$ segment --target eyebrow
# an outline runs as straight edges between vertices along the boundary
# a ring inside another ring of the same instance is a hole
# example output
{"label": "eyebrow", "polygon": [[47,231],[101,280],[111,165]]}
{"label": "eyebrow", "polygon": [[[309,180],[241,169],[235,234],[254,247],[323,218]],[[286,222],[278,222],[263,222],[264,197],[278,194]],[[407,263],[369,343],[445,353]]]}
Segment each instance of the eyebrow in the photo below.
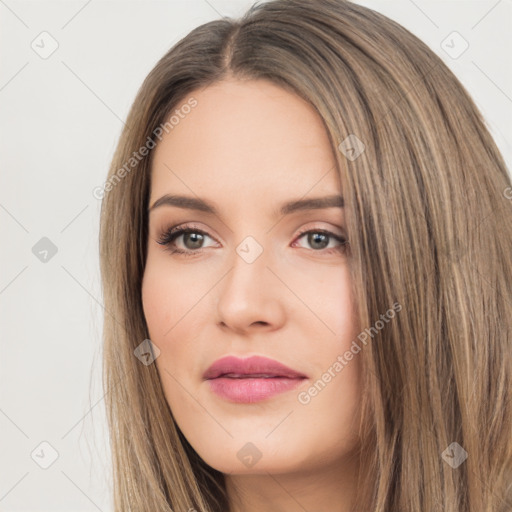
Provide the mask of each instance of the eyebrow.
{"label": "eyebrow", "polygon": [[[305,199],[292,200],[282,204],[274,214],[284,216],[299,211],[303,211],[332,208],[335,207],[340,208],[344,208],[344,198],[340,195],[332,195],[328,196]],[[161,206],[173,206],[185,209],[200,211],[218,216],[219,213],[216,207],[208,201],[200,198],[188,196],[167,194],[157,200],[147,211],[150,212]]]}

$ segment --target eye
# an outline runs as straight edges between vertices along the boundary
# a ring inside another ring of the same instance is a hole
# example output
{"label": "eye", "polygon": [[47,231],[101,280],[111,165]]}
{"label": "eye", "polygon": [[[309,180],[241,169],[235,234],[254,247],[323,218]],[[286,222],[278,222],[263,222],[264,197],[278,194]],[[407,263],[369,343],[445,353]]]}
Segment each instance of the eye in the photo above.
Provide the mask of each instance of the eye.
{"label": "eye", "polygon": [[[163,234],[157,241],[160,245],[166,246],[172,253],[176,253],[188,256],[194,255],[200,252],[204,248],[203,244],[206,239],[211,237],[204,231],[192,226],[183,225],[178,227],[171,228],[165,232]],[[177,240],[183,236],[182,243],[185,247],[184,249],[177,247]]]}
{"label": "eye", "polygon": [[[311,230],[302,231],[299,235],[297,239],[298,240],[305,238],[307,243],[310,245],[315,252],[325,251],[326,253],[341,252],[343,253],[347,251],[348,247],[348,240],[344,237],[323,229],[309,229]],[[331,242],[336,245],[329,247]]]}
{"label": "eye", "polygon": [[[209,247],[204,245],[207,239],[215,240],[204,231],[191,225],[181,225],[183,226],[173,227],[165,231],[157,241],[157,243],[166,247],[171,253],[186,256],[194,256],[200,254],[204,248]],[[348,240],[344,237],[323,229],[311,229],[300,232],[292,246],[295,247],[298,240],[305,239],[310,246],[312,251],[326,254],[339,253],[344,253],[348,250],[349,244]],[[301,245],[299,247],[308,249]],[[181,242],[177,243],[181,237]]]}

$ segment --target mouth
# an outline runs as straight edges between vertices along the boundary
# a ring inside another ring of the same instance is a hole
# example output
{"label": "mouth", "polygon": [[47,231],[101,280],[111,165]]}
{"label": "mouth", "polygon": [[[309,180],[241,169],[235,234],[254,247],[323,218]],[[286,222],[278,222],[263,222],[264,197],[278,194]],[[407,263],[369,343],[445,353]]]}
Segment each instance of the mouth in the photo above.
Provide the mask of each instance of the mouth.
{"label": "mouth", "polygon": [[221,376],[207,381],[211,391],[224,400],[234,403],[243,403],[248,404],[268,400],[275,396],[293,390],[303,382],[304,378],[274,377],[276,376],[260,377],[247,375],[243,377],[235,377]]}
{"label": "mouth", "polygon": [[226,374],[222,374],[214,378],[229,378],[236,379],[259,378],[265,378],[263,379],[272,378],[291,378],[289,377],[284,375],[274,374],[254,374],[250,373],[244,374],[238,374],[228,373]]}
{"label": "mouth", "polygon": [[203,376],[204,380],[215,379],[220,377],[233,378],[307,378],[305,375],[275,360],[260,356],[254,356],[243,359],[233,356],[226,356],[214,362],[206,371]]}
{"label": "mouth", "polygon": [[218,360],[205,372],[203,379],[209,382],[210,388],[215,394],[228,401],[238,403],[251,403],[263,401],[281,393],[294,389],[308,377],[304,374],[288,367],[277,361],[259,356],[255,356],[245,359],[241,359],[233,356],[229,356]]}

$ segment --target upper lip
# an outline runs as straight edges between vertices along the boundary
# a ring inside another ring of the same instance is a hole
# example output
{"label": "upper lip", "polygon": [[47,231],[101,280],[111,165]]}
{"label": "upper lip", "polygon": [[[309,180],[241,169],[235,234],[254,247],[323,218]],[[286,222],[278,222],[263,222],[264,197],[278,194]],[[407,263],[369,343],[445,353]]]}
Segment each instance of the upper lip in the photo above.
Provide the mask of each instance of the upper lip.
{"label": "upper lip", "polygon": [[203,376],[204,379],[214,379],[221,376],[242,377],[259,377],[264,378],[275,377],[298,378],[307,378],[304,374],[294,370],[275,360],[260,356],[253,356],[243,359],[233,356],[226,356],[214,362],[206,371]]}

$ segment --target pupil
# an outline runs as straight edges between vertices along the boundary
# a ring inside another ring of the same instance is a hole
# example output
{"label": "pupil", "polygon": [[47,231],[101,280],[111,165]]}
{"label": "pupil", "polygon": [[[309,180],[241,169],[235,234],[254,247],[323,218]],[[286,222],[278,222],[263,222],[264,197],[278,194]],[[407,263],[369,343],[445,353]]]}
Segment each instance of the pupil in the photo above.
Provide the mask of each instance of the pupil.
{"label": "pupil", "polygon": [[[199,233],[186,233],[184,236],[184,241],[187,248],[192,249],[200,248],[202,241],[202,235]],[[192,247],[190,247],[187,243],[187,241],[191,240],[192,238]]]}
{"label": "pupil", "polygon": [[328,240],[327,242],[328,237],[326,234],[318,233],[312,233],[314,234],[310,234],[308,238],[309,238],[308,242],[310,243],[312,247],[315,247],[315,245],[318,241],[320,243],[320,247],[316,247],[321,249],[326,247],[328,244]]}

